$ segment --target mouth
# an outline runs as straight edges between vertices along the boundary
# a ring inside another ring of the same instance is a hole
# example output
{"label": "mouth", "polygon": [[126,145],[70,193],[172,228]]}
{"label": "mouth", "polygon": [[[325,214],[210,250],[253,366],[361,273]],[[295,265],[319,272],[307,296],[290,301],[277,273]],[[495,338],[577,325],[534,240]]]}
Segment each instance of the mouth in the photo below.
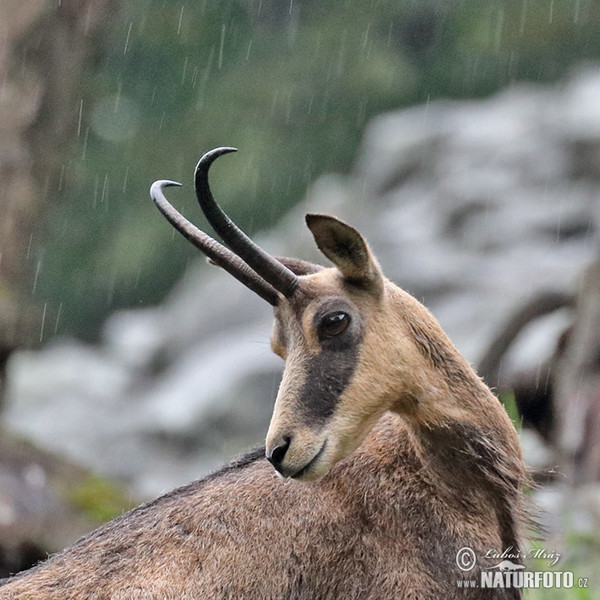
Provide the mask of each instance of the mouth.
{"label": "mouth", "polygon": [[318,452],[314,456],[307,464],[295,473],[290,476],[291,479],[302,479],[319,460],[323,454],[326,448],[327,444],[327,440],[325,440]]}

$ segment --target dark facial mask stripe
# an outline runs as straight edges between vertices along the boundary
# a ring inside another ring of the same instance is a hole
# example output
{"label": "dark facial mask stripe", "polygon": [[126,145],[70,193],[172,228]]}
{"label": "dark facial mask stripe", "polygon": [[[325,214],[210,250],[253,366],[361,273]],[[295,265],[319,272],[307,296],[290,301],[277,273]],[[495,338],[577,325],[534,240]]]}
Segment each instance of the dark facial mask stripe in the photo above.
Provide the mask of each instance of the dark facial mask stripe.
{"label": "dark facial mask stripe", "polygon": [[308,364],[305,382],[300,391],[298,402],[306,424],[322,424],[333,415],[340,398],[352,379],[358,360],[360,344],[355,340],[351,343],[345,343],[341,340],[329,340],[333,344],[324,344],[320,353],[311,359]]}

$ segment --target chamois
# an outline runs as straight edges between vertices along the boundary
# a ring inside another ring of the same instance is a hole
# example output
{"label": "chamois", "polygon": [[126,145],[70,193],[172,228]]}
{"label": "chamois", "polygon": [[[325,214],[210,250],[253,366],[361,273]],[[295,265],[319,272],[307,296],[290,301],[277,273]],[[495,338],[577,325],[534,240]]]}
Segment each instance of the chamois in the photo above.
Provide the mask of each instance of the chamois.
{"label": "chamois", "polygon": [[220,244],[186,220],[168,202],[162,190],[177,183],[161,179],[150,187],[153,201],[174,227],[216,263],[273,306],[275,319],[271,340],[272,350],[286,362],[264,448],[254,451],[216,472],[116,518],[44,562],[3,582],[0,599],[92,600],[116,599],[362,599],[520,598],[519,589],[472,589],[464,585],[498,562],[484,557],[519,548],[526,522],[523,491],[526,475],[517,435],[503,407],[445,335],[436,320],[416,299],[387,280],[362,235],[333,216],[307,214],[306,221],[319,249],[334,265],[328,268],[297,259],[273,258],[248,238],[215,203],[207,179],[212,161],[234,148],[216,148],[200,158],[195,175],[196,193],[204,214],[227,246]]}

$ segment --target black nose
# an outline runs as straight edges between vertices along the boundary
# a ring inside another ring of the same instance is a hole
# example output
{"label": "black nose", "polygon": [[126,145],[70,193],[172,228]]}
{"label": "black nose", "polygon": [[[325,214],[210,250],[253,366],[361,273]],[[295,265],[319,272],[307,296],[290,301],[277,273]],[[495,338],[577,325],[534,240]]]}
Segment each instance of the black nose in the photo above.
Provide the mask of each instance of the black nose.
{"label": "black nose", "polygon": [[284,458],[289,447],[292,439],[288,436],[283,436],[282,441],[279,445],[275,446],[270,452],[267,452],[266,457],[276,470],[280,471]]}

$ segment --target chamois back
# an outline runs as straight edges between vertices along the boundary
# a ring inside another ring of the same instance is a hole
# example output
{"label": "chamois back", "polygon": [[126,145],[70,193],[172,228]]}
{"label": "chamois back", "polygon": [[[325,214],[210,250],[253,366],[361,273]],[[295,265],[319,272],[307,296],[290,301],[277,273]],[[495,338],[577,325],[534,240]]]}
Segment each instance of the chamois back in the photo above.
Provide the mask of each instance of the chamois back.
{"label": "chamois back", "polygon": [[[456,552],[467,544],[482,556],[488,548],[500,548],[491,512],[480,505],[477,493],[470,494],[467,484],[461,497],[451,496],[441,488],[428,462],[427,451],[401,417],[389,413],[381,419],[358,450],[317,482],[301,484],[278,477],[260,449],[206,478],[169,493],[110,522],[34,569],[4,582],[0,589],[0,599],[26,599],[68,600],[160,598],[202,599],[233,598],[277,599],[290,598],[353,599],[442,598],[486,598],[485,590],[464,591],[455,582],[463,575],[455,566]],[[488,595],[494,598],[515,597],[508,594]]]}

